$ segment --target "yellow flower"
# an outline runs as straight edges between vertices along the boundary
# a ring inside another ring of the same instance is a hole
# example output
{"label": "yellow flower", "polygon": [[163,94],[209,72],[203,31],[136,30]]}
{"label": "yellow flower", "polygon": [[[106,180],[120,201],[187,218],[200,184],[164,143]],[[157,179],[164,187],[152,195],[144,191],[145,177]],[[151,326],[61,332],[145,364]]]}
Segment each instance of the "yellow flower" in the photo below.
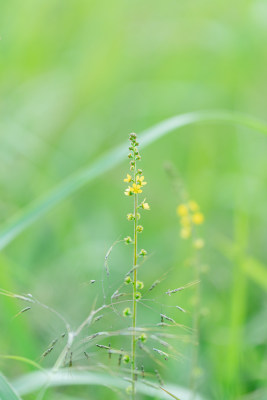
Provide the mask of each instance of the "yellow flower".
{"label": "yellow flower", "polygon": [[141,187],[142,186],[134,183],[133,183],[132,187],[130,189],[133,193],[138,194],[138,193],[142,193]]}
{"label": "yellow flower", "polygon": [[150,210],[150,207],[148,203],[142,203],[142,208],[145,210]]}
{"label": "yellow flower", "polygon": [[197,225],[199,225],[203,223],[204,221],[204,215],[200,212],[195,212],[197,213],[193,214],[192,218],[192,222]]}
{"label": "yellow flower", "polygon": [[186,228],[182,228],[180,232],[180,235],[182,239],[187,239],[189,238],[191,234],[191,229],[187,227]]}
{"label": "yellow flower", "polygon": [[131,196],[133,193],[133,191],[131,187],[129,187],[125,190],[124,194],[127,196]]}
{"label": "yellow flower", "polygon": [[182,217],[189,215],[188,214],[188,209],[186,205],[182,204],[178,206],[176,212],[177,210],[177,214]]}
{"label": "yellow flower", "polygon": [[137,183],[142,186],[146,185],[147,183],[148,182],[144,182],[144,176],[137,176]]}
{"label": "yellow flower", "polygon": [[132,181],[132,179],[131,175],[127,174],[127,176],[124,180],[124,182],[128,182],[128,183]]}
{"label": "yellow flower", "polygon": [[198,211],[199,210],[199,206],[196,202],[191,200],[192,201],[189,201],[188,205],[190,210],[194,212]]}

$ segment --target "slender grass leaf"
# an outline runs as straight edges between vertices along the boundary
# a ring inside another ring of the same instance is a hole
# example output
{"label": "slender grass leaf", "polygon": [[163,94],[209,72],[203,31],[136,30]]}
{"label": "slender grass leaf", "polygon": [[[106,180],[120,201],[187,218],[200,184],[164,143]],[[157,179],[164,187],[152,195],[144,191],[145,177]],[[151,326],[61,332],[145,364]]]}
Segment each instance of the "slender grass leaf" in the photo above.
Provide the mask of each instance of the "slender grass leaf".
{"label": "slender grass leaf", "polygon": [[[102,386],[124,390],[129,386],[129,382],[111,375],[91,372],[78,371],[72,370],[70,371],[56,371],[58,372],[46,371],[45,372],[37,371],[23,376],[16,381],[14,385],[18,392],[22,395],[30,394],[38,390],[44,386],[49,387],[63,386],[84,385]],[[141,382],[137,382],[136,388],[139,393],[151,397],[162,399],[170,399],[169,394],[165,393],[159,389],[147,385]],[[189,400],[192,394],[190,390],[171,384],[166,385],[174,397],[183,400]],[[204,400],[202,396],[196,395],[194,400]]]}
{"label": "slender grass leaf", "polygon": [[21,356],[4,355],[0,355],[0,358],[4,359],[8,359],[17,361],[22,362],[26,364],[28,364],[38,369],[44,370],[43,369],[39,364],[32,360]]}
{"label": "slender grass leaf", "polygon": [[267,291],[267,267],[259,261],[251,257],[247,258],[246,258],[242,264],[242,268],[243,272],[245,272],[247,276],[260,286],[260,287],[266,291]]}
{"label": "slender grass leaf", "polygon": [[180,399],[171,393],[167,390],[162,387],[159,388],[168,394],[168,395],[177,400],[181,400]]}
{"label": "slender grass leaf", "polygon": [[[45,195],[25,208],[17,215],[3,225],[0,231],[0,250],[6,246],[28,227],[48,212],[82,187],[102,174],[124,161],[128,146],[128,142],[111,150],[103,155],[93,163],[87,167],[77,172],[69,177]],[[146,130],[139,134],[139,140],[141,147],[145,147],[171,132],[177,129],[191,124],[203,122],[219,122],[243,125],[267,135],[267,124],[252,117],[246,115],[224,111],[204,111],[202,112],[194,112],[172,117]]]}
{"label": "slender grass leaf", "polygon": [[22,400],[13,388],[8,382],[4,376],[0,373],[0,400]]}

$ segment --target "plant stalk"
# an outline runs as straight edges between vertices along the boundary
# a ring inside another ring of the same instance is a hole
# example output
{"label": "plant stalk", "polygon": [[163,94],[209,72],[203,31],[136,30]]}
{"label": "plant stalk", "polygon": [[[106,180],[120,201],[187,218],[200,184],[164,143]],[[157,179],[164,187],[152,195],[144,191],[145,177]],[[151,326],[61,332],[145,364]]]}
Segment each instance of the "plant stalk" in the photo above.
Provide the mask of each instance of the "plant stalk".
{"label": "plant stalk", "polygon": [[133,330],[132,339],[132,375],[132,400],[136,399],[135,398],[135,372],[136,340],[136,336],[135,331],[136,327],[137,311],[137,302],[136,298],[137,286],[137,269],[135,268],[137,264],[137,211],[138,195],[134,193],[134,255],[133,260],[134,268],[133,290],[133,309],[132,326]]}

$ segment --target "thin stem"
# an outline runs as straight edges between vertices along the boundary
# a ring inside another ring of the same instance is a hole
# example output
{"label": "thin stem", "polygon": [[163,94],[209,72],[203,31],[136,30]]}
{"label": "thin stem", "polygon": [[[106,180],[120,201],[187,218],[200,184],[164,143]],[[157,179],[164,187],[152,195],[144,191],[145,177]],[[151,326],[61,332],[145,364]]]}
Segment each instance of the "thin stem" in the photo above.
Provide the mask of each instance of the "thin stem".
{"label": "thin stem", "polygon": [[[135,398],[135,368],[136,338],[135,331],[136,327],[137,311],[137,302],[136,298],[137,286],[137,269],[135,268],[137,264],[137,213],[138,195],[134,193],[134,256],[133,260],[134,268],[133,293],[133,311],[132,326],[133,330],[132,341],[132,400],[136,399]],[[136,175],[136,170],[135,172],[135,177]]]}
{"label": "thin stem", "polygon": [[[196,372],[198,366],[199,348],[198,349],[199,343],[199,330],[200,314],[199,309],[200,311],[200,285],[198,284],[196,288],[195,301],[195,307],[193,317],[193,339],[194,341],[192,355],[192,365],[191,370],[190,383],[191,395],[190,400],[195,400],[196,396],[197,385]],[[195,278],[198,282],[200,280],[199,261],[199,253],[196,249],[194,265],[195,273]]]}

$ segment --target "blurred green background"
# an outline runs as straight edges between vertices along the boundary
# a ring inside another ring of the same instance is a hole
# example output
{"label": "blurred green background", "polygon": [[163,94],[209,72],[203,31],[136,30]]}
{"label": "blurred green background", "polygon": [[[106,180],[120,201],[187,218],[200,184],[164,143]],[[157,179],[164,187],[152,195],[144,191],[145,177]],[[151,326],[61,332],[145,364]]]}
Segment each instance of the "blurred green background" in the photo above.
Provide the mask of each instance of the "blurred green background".
{"label": "blurred green background", "polygon": [[[267,3],[262,0],[215,1],[201,0],[134,1],[50,0],[0,0],[0,88],[1,92],[0,145],[0,218],[3,223],[73,173],[89,164],[106,151],[125,141],[131,131],[139,132],[169,117],[191,111],[219,109],[238,111],[266,120],[267,60]],[[147,147],[142,153],[142,164],[148,184],[144,192],[152,208],[143,218],[142,246],[151,253],[142,276],[147,286],[172,267],[169,278],[173,286],[182,286],[194,278],[187,261],[191,256],[190,249],[179,237],[179,224],[175,210],[179,200],[164,169],[164,163],[169,160],[175,165],[191,197],[199,202],[206,219],[202,232],[206,242],[201,261],[209,267],[201,279],[201,307],[200,350],[198,389],[209,399],[266,399],[267,381],[267,300],[266,237],[267,233],[266,194],[267,173],[266,162],[267,138],[255,131],[214,122],[188,126]],[[125,163],[111,170],[80,190],[40,219],[5,248],[0,255],[0,287],[18,293],[31,293],[63,314],[74,327],[85,317],[99,288],[83,284],[91,279],[101,280],[105,253],[115,240],[131,233],[125,214],[130,211],[129,200],[123,194],[123,178],[128,169],[128,161],[125,153]],[[11,318],[23,307],[14,300],[0,297],[0,353],[25,356],[37,361],[48,344],[63,329],[51,314],[34,309],[15,320]],[[190,374],[190,346],[177,343],[177,349],[184,355],[162,374],[166,380],[188,387]],[[111,262],[115,279],[128,270],[129,251],[123,247],[113,251]],[[31,370],[30,366],[1,359],[1,369],[10,379]],[[190,311],[186,317],[177,315],[181,322],[191,325],[193,309],[191,288],[179,296],[180,305]],[[80,387],[81,398],[97,399],[112,395],[105,389],[94,390]],[[61,391],[49,391],[48,399],[59,399]]]}

